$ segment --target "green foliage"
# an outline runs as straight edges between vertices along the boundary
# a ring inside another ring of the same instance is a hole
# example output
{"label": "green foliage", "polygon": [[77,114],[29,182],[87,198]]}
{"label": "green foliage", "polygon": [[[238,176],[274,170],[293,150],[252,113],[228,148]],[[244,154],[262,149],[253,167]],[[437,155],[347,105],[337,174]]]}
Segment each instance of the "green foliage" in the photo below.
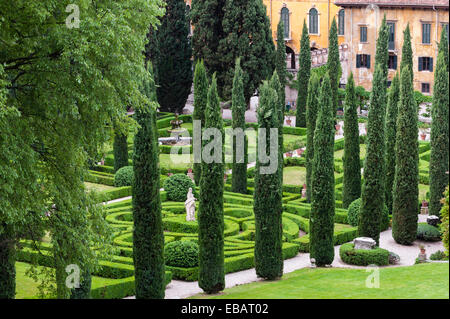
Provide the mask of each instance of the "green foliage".
{"label": "green foliage", "polygon": [[168,243],[165,247],[165,263],[169,266],[190,268],[191,267],[198,267],[198,260],[199,248],[197,242],[183,240]]}
{"label": "green foliage", "polygon": [[16,283],[15,260],[16,256],[15,245],[15,241],[10,238],[14,236],[11,232],[12,231],[11,226],[7,225],[2,221],[0,224],[0,265],[1,269],[0,274],[0,299],[11,299],[15,298],[16,290]]}
{"label": "green foliage", "polygon": [[396,167],[393,192],[393,227],[392,234],[396,242],[402,244],[411,244],[416,238],[418,214],[418,166],[419,159],[418,148],[418,140],[417,111],[413,95],[412,76],[411,78],[409,67],[405,66],[401,71],[400,92],[400,100],[398,106],[397,133],[396,138]]}
{"label": "green foliage", "polygon": [[344,119],[344,136],[345,144],[343,162],[344,166],[343,167],[344,176],[343,185],[343,202],[344,208],[347,208],[353,201],[361,196],[361,176],[360,157],[359,134],[359,129],[357,111],[357,107],[354,85],[353,74],[351,73],[347,82],[345,98]]}
{"label": "green foliage", "polygon": [[441,233],[437,227],[430,225],[426,223],[418,223],[417,228],[417,239],[428,241],[440,241],[441,239]]}
{"label": "green foliage", "polygon": [[414,74],[413,69],[413,56],[411,42],[411,37],[409,23],[408,24],[403,33],[403,43],[400,68],[400,72],[402,72],[405,66],[408,66],[408,68],[410,72],[411,81],[413,84],[413,78]]}
{"label": "green foliage", "polygon": [[[208,80],[205,67],[202,60],[197,62],[195,67],[194,78],[194,105],[193,120],[200,120],[203,128],[205,124],[205,112],[207,103],[208,85]],[[196,155],[198,156],[197,152],[194,152],[195,161],[194,162],[194,176],[195,184],[198,185],[200,184],[201,170],[201,163],[197,163]],[[202,143],[194,138],[193,143]],[[194,134],[198,134],[195,131]],[[201,151],[201,144],[200,149]]]}
{"label": "green foliage", "polygon": [[381,213],[384,208],[384,143],[385,112],[386,106],[386,79],[384,76],[382,66],[376,65],[373,81],[373,91],[372,89],[368,118],[368,122],[366,148],[366,156],[364,166],[364,180],[361,196],[362,200],[359,225],[358,229],[359,236],[372,238],[379,243]]}
{"label": "green foliage", "polygon": [[444,194],[443,203],[440,214],[442,223],[441,222],[440,228],[443,234],[443,235],[442,239],[446,254],[449,256],[449,187],[447,186]]}
{"label": "green foliage", "polygon": [[[357,226],[359,225],[360,213],[361,202],[361,198],[358,198],[351,203],[348,208],[348,223],[353,226]],[[385,206],[383,210],[383,211],[380,222],[380,230],[383,231],[388,229],[390,221],[389,212],[386,206]]]}
{"label": "green foliage", "polygon": [[113,150],[114,154],[114,170],[117,171],[121,168],[125,166],[128,166],[128,151],[127,136],[124,134],[119,133],[121,132],[116,132],[114,136]]}
{"label": "green foliage", "polygon": [[449,106],[449,77],[448,70],[446,66],[445,56],[442,48],[438,56],[435,73],[433,102],[431,109],[432,116],[431,131],[431,144],[430,167],[429,173],[430,181],[430,194],[429,211],[430,215],[435,215],[439,216],[441,207],[441,199],[449,180],[448,172],[449,170]]}
{"label": "green foliage", "polygon": [[385,127],[385,202],[389,211],[392,212],[393,196],[392,192],[394,183],[396,159],[395,147],[396,135],[396,126],[398,111],[398,105],[400,89],[399,76],[397,72],[394,77],[389,91]]}
{"label": "green foliage", "polygon": [[217,77],[219,92],[219,96],[224,100],[229,100],[231,97],[232,86],[234,74],[234,69],[236,58],[240,57],[243,74],[244,94],[246,103],[249,103],[251,97],[255,92],[261,81],[270,77],[275,69],[275,48],[272,37],[270,22],[266,12],[266,8],[261,0],[227,0],[222,8],[223,12],[223,19],[220,19],[220,15],[213,17],[222,23],[223,32],[225,36],[221,39],[217,50],[216,57],[223,68],[221,72],[217,72]]}
{"label": "green foliage", "polygon": [[191,43],[189,37],[189,23],[186,13],[186,3],[182,0],[166,0],[166,14],[161,18],[161,22],[157,29],[150,32],[150,41],[153,45],[146,46],[150,52],[147,55],[153,63],[154,69],[155,81],[157,85],[157,96],[161,111],[166,111],[176,113],[181,113],[184,107],[191,90],[192,80],[192,64],[191,60],[192,52]]}
{"label": "green foliage", "polygon": [[334,189],[335,184],[334,177],[334,111],[332,90],[329,77],[327,74],[323,81],[319,99],[320,109],[318,113],[314,137],[314,154],[311,185],[312,189],[312,198],[310,222],[310,245],[311,257],[315,258],[317,265],[321,266],[332,263],[334,256],[333,234],[334,230],[335,200]]}
{"label": "green foliage", "polygon": [[114,176],[114,186],[119,187],[127,186],[131,186],[133,184],[134,176],[133,166],[124,166],[117,171]]}
{"label": "green foliage", "polygon": [[[282,276],[283,272],[282,243],[282,200],[281,181],[278,168],[273,174],[261,173],[261,171],[266,165],[261,163],[261,159],[258,155],[256,163],[255,176],[254,206],[253,207],[255,218],[255,266],[257,276],[267,279],[274,279]],[[258,121],[260,129],[266,129],[265,142],[267,155],[270,143],[270,128],[279,128],[279,104],[277,96],[277,92],[271,84],[264,82],[260,87],[260,101],[258,111]],[[258,138],[258,149],[263,141]]]}
{"label": "green foliage", "polygon": [[[202,176],[200,180],[200,193],[198,214],[199,234],[199,286],[207,293],[216,293],[224,289],[225,285],[224,270],[224,221],[223,208],[224,168],[223,159],[217,163],[215,162],[210,163],[202,162]],[[213,75],[212,82],[208,92],[208,98],[206,111],[205,128],[215,128],[221,131],[223,136],[223,131],[222,114],[217,93],[217,83],[215,75]],[[210,141],[205,139],[203,147]]]}
{"label": "green foliage", "polygon": [[434,253],[430,255],[430,260],[443,260],[447,259],[448,261],[448,258],[444,251],[439,250]]}
{"label": "green foliage", "polygon": [[333,116],[335,118],[338,104],[338,91],[340,79],[342,74],[342,70],[340,62],[339,49],[338,39],[337,32],[337,27],[336,22],[334,17],[333,19],[329,34],[329,39],[328,41],[329,45],[328,58],[327,62],[328,72],[330,79],[332,97],[333,109]]}
{"label": "green foliage", "polygon": [[362,266],[366,266],[374,264],[380,266],[384,266],[389,265],[389,251],[378,247],[369,250],[361,249],[354,249],[354,243],[346,243],[341,246],[339,252],[341,258],[343,262],[348,264]]}
{"label": "green foliage", "polygon": [[449,39],[446,37],[448,36],[446,31],[445,28],[442,28],[440,41],[439,43],[438,52],[443,52],[445,59],[445,63],[447,67],[447,72],[449,72]]}
{"label": "green foliage", "polygon": [[427,95],[425,95],[419,91],[414,90],[414,98],[416,102],[417,107],[418,106],[423,103],[432,103],[433,98],[431,96]]}
{"label": "green foliage", "polygon": [[319,99],[318,101],[320,85],[319,82],[319,77],[313,72],[308,87],[308,94],[306,114],[307,128],[306,158],[306,167],[307,171],[306,175],[307,193],[307,198],[308,202],[311,202],[311,187],[312,167],[314,156],[314,134],[317,116],[317,114],[319,107]]}
{"label": "green foliage", "polygon": [[134,223],[133,234],[133,256],[135,271],[136,298],[141,299],[164,299],[165,289],[164,246],[164,239],[161,209],[159,161],[156,130],[155,89],[150,66],[148,76],[144,84],[144,91],[151,100],[152,104],[135,110],[135,116],[136,120],[140,126],[134,138],[134,150],[133,157],[134,179],[132,190],[133,219]]}
{"label": "green foliage", "polygon": [[379,30],[376,45],[375,64],[381,66],[383,73],[383,78],[387,79],[388,73],[388,64],[389,54],[388,50],[389,32],[389,28],[386,22],[386,15],[385,13]]}
{"label": "green foliage", "polygon": [[[286,48],[284,38],[284,24],[281,18],[277,27],[277,38],[276,57],[276,61],[275,66],[280,82],[280,89],[277,93],[279,97],[279,101],[282,106],[283,117],[284,119],[285,99],[285,90],[287,73],[286,66]],[[284,120],[283,123],[284,125]]]}
{"label": "green foliage", "polygon": [[167,193],[169,199],[173,201],[182,202],[186,201],[189,188],[192,188],[193,192],[195,192],[195,186],[193,181],[185,174],[175,174],[164,180],[163,185],[164,189]]}
{"label": "green foliage", "polygon": [[308,84],[310,79],[311,69],[311,60],[310,41],[309,36],[308,29],[306,25],[306,21],[304,20],[300,44],[299,71],[297,76],[298,88],[297,106],[296,123],[296,127],[307,127],[307,108],[308,88]]}
{"label": "green foliage", "polygon": [[[245,120],[246,103],[245,100],[243,82],[243,72],[240,66],[240,59],[236,59],[235,74],[233,81],[232,98],[232,127],[234,130],[240,128],[244,132],[246,127]],[[237,147],[237,140],[235,136],[233,136],[233,143],[232,184],[232,191],[238,193],[247,194],[247,169],[248,155],[247,138],[244,136],[244,157],[243,161],[238,162],[236,157]]]}

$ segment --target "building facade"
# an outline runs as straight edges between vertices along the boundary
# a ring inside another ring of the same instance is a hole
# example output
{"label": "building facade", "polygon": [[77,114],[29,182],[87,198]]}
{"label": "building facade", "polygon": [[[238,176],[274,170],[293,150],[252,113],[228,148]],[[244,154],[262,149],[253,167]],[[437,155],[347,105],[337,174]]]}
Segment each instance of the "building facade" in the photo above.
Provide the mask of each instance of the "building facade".
{"label": "building facade", "polygon": [[363,86],[366,90],[371,90],[375,62],[376,42],[379,27],[385,13],[389,29],[389,63],[388,86],[400,66],[403,41],[403,32],[409,22],[413,55],[414,89],[425,94],[433,94],[434,66],[437,56],[441,31],[445,29],[448,35],[449,15],[449,0],[336,0],[335,4],[345,10],[344,44],[348,44],[349,68],[353,73],[356,85]]}

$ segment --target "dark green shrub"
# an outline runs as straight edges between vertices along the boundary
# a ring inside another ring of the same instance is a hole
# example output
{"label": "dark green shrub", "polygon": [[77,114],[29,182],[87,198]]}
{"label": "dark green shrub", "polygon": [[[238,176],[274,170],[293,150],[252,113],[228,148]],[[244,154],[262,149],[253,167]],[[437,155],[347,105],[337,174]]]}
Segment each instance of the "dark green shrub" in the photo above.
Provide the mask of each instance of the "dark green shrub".
{"label": "dark green shrub", "polygon": [[134,177],[133,166],[124,166],[117,171],[114,177],[114,186],[119,187],[127,186],[131,186],[133,182]]}
{"label": "dark green shrub", "polygon": [[[357,199],[351,203],[348,209],[348,223],[353,226],[358,226],[359,222],[360,210],[361,202],[361,198]],[[381,231],[387,230],[389,227],[390,220],[389,213],[387,206],[385,204],[380,226]]]}
{"label": "dark green shrub", "polygon": [[441,239],[441,234],[438,228],[435,227],[426,223],[419,223],[417,229],[417,239],[421,239],[427,241],[440,241]]}
{"label": "dark green shrub", "polygon": [[189,268],[198,266],[198,260],[199,248],[197,243],[192,241],[186,241],[182,240],[169,243],[165,246],[165,259],[166,265],[170,266],[179,267]]}
{"label": "dark green shrub", "polygon": [[440,250],[430,255],[430,260],[443,260],[447,259],[448,261],[448,258],[444,252]]}
{"label": "dark green shrub", "polygon": [[354,265],[365,266],[374,264],[379,266],[388,265],[389,263],[389,251],[378,247],[369,250],[359,249],[354,249],[354,243],[348,243],[342,245],[339,252],[342,260],[345,263]]}
{"label": "dark green shrub", "polygon": [[193,182],[187,175],[183,174],[175,174],[165,180],[163,184],[164,189],[167,193],[169,200],[181,202],[185,201],[187,198],[187,194],[190,187],[195,193],[195,186]]}

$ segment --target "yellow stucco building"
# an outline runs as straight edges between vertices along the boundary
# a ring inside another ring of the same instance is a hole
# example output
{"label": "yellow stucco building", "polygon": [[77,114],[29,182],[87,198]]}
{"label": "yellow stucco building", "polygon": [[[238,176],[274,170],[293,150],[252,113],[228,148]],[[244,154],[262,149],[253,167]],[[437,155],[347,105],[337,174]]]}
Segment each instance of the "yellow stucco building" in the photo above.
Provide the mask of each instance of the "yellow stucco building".
{"label": "yellow stucco building", "polygon": [[353,72],[356,85],[360,85],[371,91],[374,68],[376,43],[378,30],[385,13],[390,28],[389,51],[389,66],[388,85],[400,67],[402,46],[403,46],[403,32],[409,22],[413,55],[414,89],[428,95],[433,92],[434,72],[441,32],[445,28],[448,33],[449,17],[449,0],[336,0],[334,3],[345,10],[344,41],[348,44],[349,70]]}

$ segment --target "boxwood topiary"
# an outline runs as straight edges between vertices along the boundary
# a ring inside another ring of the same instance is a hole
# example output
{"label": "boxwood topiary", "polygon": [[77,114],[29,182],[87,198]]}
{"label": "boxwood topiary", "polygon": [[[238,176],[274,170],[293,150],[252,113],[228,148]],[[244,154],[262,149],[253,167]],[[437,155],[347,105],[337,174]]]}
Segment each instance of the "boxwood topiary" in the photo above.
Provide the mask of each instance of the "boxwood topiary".
{"label": "boxwood topiary", "polygon": [[[348,223],[353,226],[355,226],[355,227],[359,225],[359,217],[361,202],[361,198],[358,198],[351,203],[348,208]],[[381,224],[381,231],[387,230],[389,227],[390,218],[387,206],[385,204],[382,217]]]}
{"label": "boxwood topiary", "polygon": [[438,228],[435,227],[426,223],[420,223],[418,224],[417,233],[417,239],[419,239],[427,241],[440,241],[441,239],[441,234]]}
{"label": "boxwood topiary", "polygon": [[165,261],[166,265],[176,267],[190,268],[198,266],[198,260],[199,248],[197,242],[181,240],[168,243],[165,247]]}
{"label": "boxwood topiary", "polygon": [[114,180],[114,184],[116,187],[131,186],[133,182],[134,178],[133,166],[125,166],[121,168],[115,173]]}
{"label": "boxwood topiary", "polygon": [[175,174],[166,179],[163,184],[164,189],[167,193],[168,199],[174,201],[183,202],[187,199],[187,195],[189,188],[192,188],[195,197],[195,186],[193,182],[187,175],[183,174]]}
{"label": "boxwood topiary", "polygon": [[354,249],[354,243],[346,243],[341,246],[339,251],[340,257],[344,263],[355,265],[364,266],[370,265],[374,264],[379,266],[388,265],[389,263],[389,251],[378,247],[369,250],[361,249]]}

